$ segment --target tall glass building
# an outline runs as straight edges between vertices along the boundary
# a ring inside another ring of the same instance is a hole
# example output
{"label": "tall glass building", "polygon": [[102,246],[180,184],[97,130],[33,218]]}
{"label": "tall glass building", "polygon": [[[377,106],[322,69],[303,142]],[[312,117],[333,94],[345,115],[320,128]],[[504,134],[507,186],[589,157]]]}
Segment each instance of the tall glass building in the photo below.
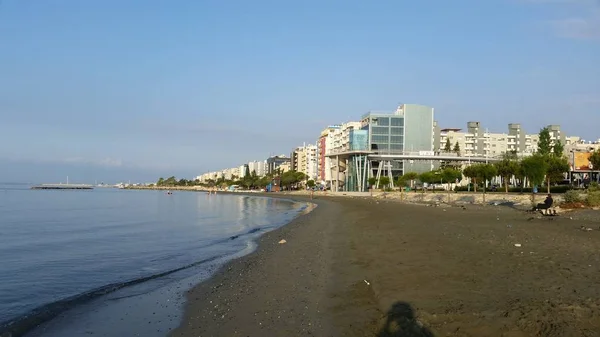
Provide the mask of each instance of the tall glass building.
{"label": "tall glass building", "polygon": [[[368,149],[374,154],[388,155],[417,154],[424,152],[430,152],[434,150],[434,109],[426,106],[413,104],[404,104],[399,106],[395,112],[391,113],[370,112],[362,116],[362,130],[368,131]],[[400,160],[391,160],[391,170],[394,177],[401,175],[405,172],[423,172],[431,170],[433,164],[429,161],[412,161],[398,159]],[[376,172],[378,163],[373,163],[372,170]]]}

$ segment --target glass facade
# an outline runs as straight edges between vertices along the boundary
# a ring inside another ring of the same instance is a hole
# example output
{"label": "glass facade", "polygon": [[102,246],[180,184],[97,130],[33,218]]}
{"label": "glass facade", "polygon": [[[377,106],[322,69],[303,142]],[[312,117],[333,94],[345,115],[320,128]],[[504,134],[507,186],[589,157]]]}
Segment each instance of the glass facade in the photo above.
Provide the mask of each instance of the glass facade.
{"label": "glass facade", "polygon": [[405,126],[406,126],[404,135],[406,143],[411,147],[407,150],[412,152],[417,151],[433,151],[433,109],[429,107],[425,106],[409,104],[405,104],[403,109]]}
{"label": "glass facade", "polygon": [[[350,151],[369,151],[373,154],[354,154],[347,159],[346,182],[345,189],[348,191],[367,190],[366,179],[371,176],[376,176],[381,164],[381,174],[390,175],[395,178],[407,172],[423,172],[430,171],[432,167],[432,160],[404,160],[393,155],[418,154],[422,151],[433,152],[434,134],[433,109],[427,106],[404,104],[393,113],[379,113],[371,112],[362,116],[361,121],[363,125],[360,130],[350,130]],[[383,155],[391,155],[377,158],[376,154]]]}
{"label": "glass facade", "polygon": [[404,120],[403,116],[375,114],[371,114],[368,116],[369,120],[369,124],[362,129],[365,130],[369,130],[369,149],[380,154],[398,154],[404,152]]}
{"label": "glass facade", "polygon": [[[404,120],[404,137],[405,151],[413,153],[417,153],[421,151],[433,151],[434,147],[433,140],[434,109],[430,107],[412,104],[403,104],[402,109]],[[430,171],[432,167],[431,161],[415,161],[410,164],[412,170],[418,172],[423,172]]]}
{"label": "glass facade", "polygon": [[350,130],[349,137],[350,152],[351,151],[366,151],[368,148],[368,131],[366,130],[358,130],[352,129],[354,130]]}
{"label": "glass facade", "polygon": [[[410,104],[404,104],[394,113],[387,114],[383,113],[370,113],[363,116],[363,121],[365,125],[362,130],[368,131],[368,149],[378,154],[391,155],[398,154],[417,154],[422,151],[433,151],[433,123],[434,112],[432,108],[426,106]],[[404,173],[403,168],[409,171],[422,172],[431,170],[431,161],[419,160],[397,160],[392,162],[392,167],[393,175],[396,176]],[[376,173],[378,164],[374,162],[372,169]]]}

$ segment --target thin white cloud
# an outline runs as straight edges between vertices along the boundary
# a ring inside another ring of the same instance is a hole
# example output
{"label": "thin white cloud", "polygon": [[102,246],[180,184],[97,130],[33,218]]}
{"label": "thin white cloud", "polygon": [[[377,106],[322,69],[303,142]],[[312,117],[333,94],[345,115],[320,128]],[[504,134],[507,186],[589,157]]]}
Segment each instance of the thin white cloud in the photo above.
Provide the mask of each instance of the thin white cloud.
{"label": "thin white cloud", "polygon": [[548,22],[550,27],[558,37],[583,40],[600,40],[600,0],[525,0],[526,2],[543,5],[561,5],[561,9],[569,8],[569,12],[576,13],[569,16],[555,19]]}
{"label": "thin white cloud", "polygon": [[588,40],[593,40],[600,39],[600,15],[594,15],[587,17],[575,17],[552,21],[553,28],[559,37]]}

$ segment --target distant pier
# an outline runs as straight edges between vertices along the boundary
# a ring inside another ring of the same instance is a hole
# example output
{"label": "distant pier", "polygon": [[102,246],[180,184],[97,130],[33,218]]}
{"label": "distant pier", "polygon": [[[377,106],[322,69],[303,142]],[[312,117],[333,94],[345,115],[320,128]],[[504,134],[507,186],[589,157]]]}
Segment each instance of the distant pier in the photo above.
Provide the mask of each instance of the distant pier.
{"label": "distant pier", "polygon": [[31,189],[40,190],[89,190],[93,189],[93,185],[79,184],[42,184],[40,185],[36,185],[31,187]]}

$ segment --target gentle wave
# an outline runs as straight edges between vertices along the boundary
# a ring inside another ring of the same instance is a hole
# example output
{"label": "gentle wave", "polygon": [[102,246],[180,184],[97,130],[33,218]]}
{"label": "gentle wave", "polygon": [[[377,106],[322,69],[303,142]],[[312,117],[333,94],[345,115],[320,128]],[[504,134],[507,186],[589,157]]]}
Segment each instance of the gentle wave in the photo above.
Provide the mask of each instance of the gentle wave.
{"label": "gentle wave", "polygon": [[207,263],[211,262],[223,257],[223,255],[200,260],[182,267],[124,282],[110,284],[67,298],[47,304],[35,309],[24,315],[8,322],[0,323],[0,336],[4,337],[7,332],[9,337],[20,337],[35,327],[78,305],[85,303],[99,297],[109,294],[118,290],[162,277]]}
{"label": "gentle wave", "polygon": [[[218,255],[213,257],[201,260],[184,266],[148,276],[143,277],[124,282],[113,283],[96,288],[71,297],[47,304],[33,310],[26,314],[6,322],[0,324],[0,337],[4,337],[7,332],[9,337],[18,337],[22,336],[37,326],[54,318],[60,314],[74,307],[124,288],[136,285],[159,278],[217,260],[226,256],[224,255]],[[238,239],[259,232],[267,227],[256,227],[242,234],[230,236],[230,237],[214,241],[202,247],[214,245],[229,241]],[[169,255],[163,258],[169,258]]]}

